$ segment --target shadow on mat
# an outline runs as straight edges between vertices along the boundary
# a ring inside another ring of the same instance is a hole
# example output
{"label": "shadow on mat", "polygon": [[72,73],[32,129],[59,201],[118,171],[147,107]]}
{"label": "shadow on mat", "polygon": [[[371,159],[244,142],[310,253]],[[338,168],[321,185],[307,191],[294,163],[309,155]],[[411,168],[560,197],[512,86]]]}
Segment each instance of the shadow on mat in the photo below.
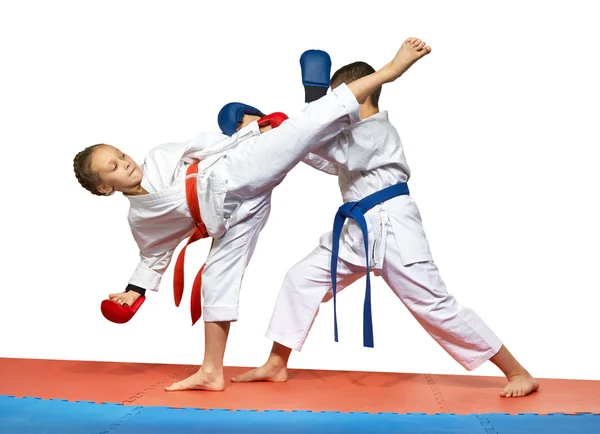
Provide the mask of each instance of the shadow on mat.
{"label": "shadow on mat", "polygon": [[423,374],[390,373],[368,372],[340,371],[295,370],[290,370],[288,377],[288,381],[311,381],[318,380],[327,383],[335,383],[338,385],[345,383],[356,386],[365,387],[392,387],[402,383],[416,381],[424,381]]}
{"label": "shadow on mat", "polygon": [[490,377],[468,376],[452,376],[432,375],[436,385],[441,386],[458,387],[470,389],[475,388],[501,388],[505,386],[507,381],[505,377]]}
{"label": "shadow on mat", "polygon": [[143,374],[155,371],[164,371],[165,373],[176,372],[183,368],[180,366],[155,364],[123,363],[107,362],[94,362],[92,363],[83,361],[81,362],[72,362],[65,365],[61,370],[68,373],[77,374],[97,374],[101,373],[113,375],[121,375],[126,376],[134,374]]}

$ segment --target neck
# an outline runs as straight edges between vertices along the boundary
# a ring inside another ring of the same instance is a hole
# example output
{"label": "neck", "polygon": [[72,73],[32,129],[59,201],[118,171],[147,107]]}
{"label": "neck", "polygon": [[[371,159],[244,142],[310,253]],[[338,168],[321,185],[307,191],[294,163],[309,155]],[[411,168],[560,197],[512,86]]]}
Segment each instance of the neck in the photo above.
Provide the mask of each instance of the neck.
{"label": "neck", "polygon": [[147,191],[143,188],[141,184],[136,185],[138,186],[133,187],[130,189],[122,190],[122,193],[126,196],[135,196],[148,194],[148,191]]}
{"label": "neck", "polygon": [[379,109],[369,104],[361,104],[360,107],[360,115],[361,119],[365,119],[377,113],[379,113]]}

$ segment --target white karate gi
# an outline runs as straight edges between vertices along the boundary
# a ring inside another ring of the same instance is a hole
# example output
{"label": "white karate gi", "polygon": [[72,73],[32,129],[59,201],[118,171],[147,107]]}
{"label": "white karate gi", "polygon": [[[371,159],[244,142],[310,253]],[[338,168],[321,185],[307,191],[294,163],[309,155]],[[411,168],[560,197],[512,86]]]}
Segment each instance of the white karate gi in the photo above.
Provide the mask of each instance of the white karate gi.
{"label": "white karate gi", "polygon": [[230,137],[217,133],[203,133],[188,142],[160,145],[151,151],[141,167],[143,174],[142,186],[150,193],[138,196],[127,196],[131,204],[128,218],[132,233],[140,251],[140,261],[128,283],[149,290],[158,291],[163,273],[169,267],[175,248],[193,232],[194,224],[186,199],[185,182],[186,170],[194,157],[201,160],[196,178],[201,217],[213,242],[202,277],[203,313],[204,321],[237,321],[239,293],[245,269],[252,255],[260,233],[268,219],[272,189],[280,184],[290,170],[307,155],[315,144],[332,139],[347,126],[360,121],[359,104],[345,84],[329,95],[309,105],[297,116],[289,118],[277,128],[261,134],[255,121]]}
{"label": "white karate gi", "polygon": [[[447,291],[433,260],[416,203],[410,195],[402,195],[386,201],[365,213],[368,229],[370,267],[376,276],[381,276],[423,327],[452,357],[468,370],[474,369],[494,355],[501,347],[501,341],[473,311],[461,305]],[[305,163],[329,174],[338,175],[340,190],[344,202],[357,201],[388,186],[408,181],[410,172],[397,129],[389,122],[387,112],[383,111],[347,128],[331,141],[323,143],[304,159]],[[321,304],[332,298],[331,266],[332,231],[320,237],[319,246],[287,272],[266,335],[269,339],[300,352]],[[338,292],[365,275],[366,262],[363,236],[359,225],[352,219],[347,219],[340,237],[337,282]]]}

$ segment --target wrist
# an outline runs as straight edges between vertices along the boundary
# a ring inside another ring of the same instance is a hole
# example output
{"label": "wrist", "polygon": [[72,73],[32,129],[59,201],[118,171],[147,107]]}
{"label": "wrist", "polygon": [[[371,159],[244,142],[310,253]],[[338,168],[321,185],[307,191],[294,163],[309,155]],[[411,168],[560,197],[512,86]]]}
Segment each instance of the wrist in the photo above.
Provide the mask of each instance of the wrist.
{"label": "wrist", "polygon": [[381,77],[382,83],[383,84],[392,82],[395,78],[395,76],[391,62],[389,62],[377,71],[377,74]]}
{"label": "wrist", "polygon": [[146,291],[147,290],[136,285],[130,284],[128,284],[125,290],[125,292],[131,292],[136,293],[140,296],[144,296]]}

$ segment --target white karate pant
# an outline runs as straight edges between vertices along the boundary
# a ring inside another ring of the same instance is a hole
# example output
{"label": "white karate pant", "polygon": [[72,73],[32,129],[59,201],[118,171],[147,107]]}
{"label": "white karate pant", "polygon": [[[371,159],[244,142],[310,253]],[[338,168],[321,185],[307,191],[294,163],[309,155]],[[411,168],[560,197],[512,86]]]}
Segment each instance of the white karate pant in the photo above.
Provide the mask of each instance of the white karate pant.
{"label": "white karate pant", "polygon": [[260,232],[268,220],[272,190],[281,183],[289,171],[296,165],[319,143],[331,139],[349,125],[360,121],[359,105],[351,91],[345,85],[341,85],[333,92],[306,106],[298,116],[291,117],[278,127],[241,143],[229,151],[213,168],[217,178],[226,181],[226,193],[223,206],[225,212],[230,213],[227,232],[214,241],[202,275],[203,317],[205,322],[237,321],[239,296],[244,273],[257,243]]}
{"label": "white karate pant", "polygon": [[271,192],[246,202],[241,206],[232,218],[234,220],[228,230],[218,239],[214,239],[202,275],[203,316],[204,322],[238,321],[239,298],[242,283],[246,268],[253,254],[261,232],[268,220],[271,208]]}
{"label": "white karate pant", "polygon": [[[381,269],[377,271],[412,314],[436,342],[467,370],[474,370],[498,352],[502,345],[501,341],[483,321],[472,310],[461,305],[447,290],[433,261],[418,262],[404,266],[397,244],[394,240],[394,234],[389,232],[386,238],[385,255]],[[331,275],[330,271],[331,251],[328,246],[319,245],[316,249],[289,270],[283,282],[266,335],[270,339],[296,351],[301,351],[313,322],[317,315],[321,302],[330,300],[332,296]],[[365,275],[365,265],[360,266],[338,259],[337,293]]]}
{"label": "white karate pant", "polygon": [[360,121],[359,105],[355,97],[344,83],[330,93],[306,106],[300,114],[285,121],[278,127],[246,142],[229,151],[216,169],[220,172],[219,177],[227,180],[226,200],[247,200],[271,190],[282,182],[288,172],[292,169],[316,147],[320,144],[330,140],[350,125]]}

